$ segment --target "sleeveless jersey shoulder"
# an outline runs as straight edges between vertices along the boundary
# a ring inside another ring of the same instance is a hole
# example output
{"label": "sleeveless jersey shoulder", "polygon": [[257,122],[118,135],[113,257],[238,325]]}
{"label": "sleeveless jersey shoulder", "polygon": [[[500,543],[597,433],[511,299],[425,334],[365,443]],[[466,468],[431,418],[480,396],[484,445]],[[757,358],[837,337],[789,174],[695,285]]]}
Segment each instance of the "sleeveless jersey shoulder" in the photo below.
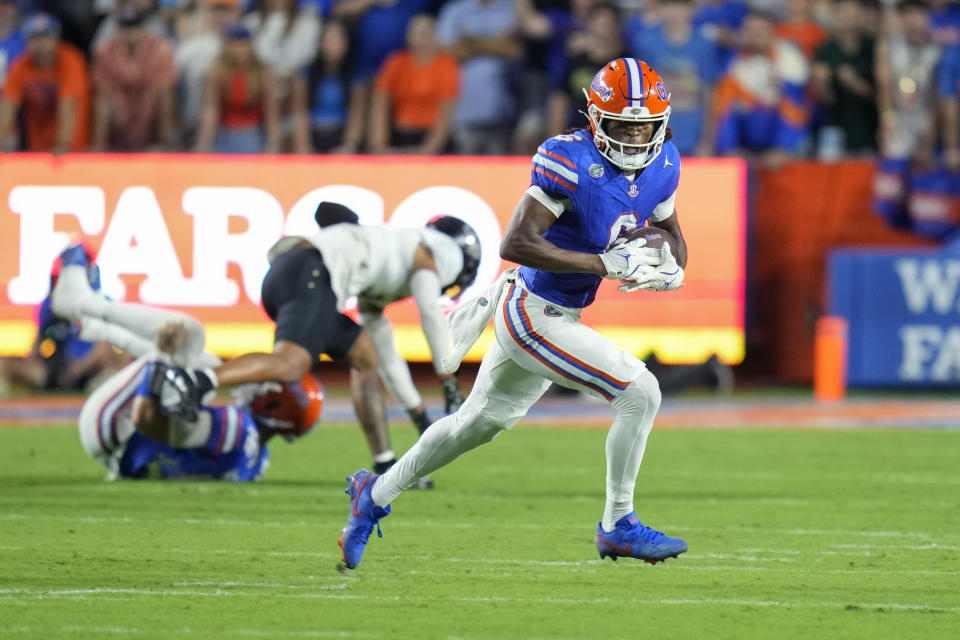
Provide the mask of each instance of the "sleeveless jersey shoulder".
{"label": "sleeveless jersey shoulder", "polygon": [[574,199],[578,188],[584,182],[582,177],[592,163],[589,156],[592,143],[580,132],[556,136],[543,142],[532,159],[531,184],[539,187],[548,194]]}

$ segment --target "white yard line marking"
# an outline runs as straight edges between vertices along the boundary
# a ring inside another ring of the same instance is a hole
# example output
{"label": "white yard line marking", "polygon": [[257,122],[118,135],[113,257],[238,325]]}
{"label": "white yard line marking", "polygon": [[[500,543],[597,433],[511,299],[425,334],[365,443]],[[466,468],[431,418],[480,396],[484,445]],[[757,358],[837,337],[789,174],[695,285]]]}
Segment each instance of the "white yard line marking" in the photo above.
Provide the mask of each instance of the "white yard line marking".
{"label": "white yard line marking", "polygon": [[[58,628],[51,627],[10,626],[6,627],[0,626],[0,633],[12,633],[29,634],[33,637],[42,637],[54,630],[66,633],[91,634],[116,634],[128,636],[145,634],[154,635],[158,631],[154,628],[148,629],[132,627],[104,626],[85,626],[71,625]],[[244,636],[262,637],[307,638],[337,638],[370,637],[374,634],[359,632],[335,631],[289,631],[240,628],[221,630],[226,633]],[[204,636],[209,635],[210,631],[183,627],[183,628],[168,630],[171,637],[196,634]]]}
{"label": "white yard line marking", "polygon": [[[876,603],[845,601],[823,602],[799,602],[735,599],[672,599],[668,598],[654,599],[630,598],[527,598],[485,596],[481,597],[450,597],[451,602],[460,602],[538,604],[591,604],[614,603],[621,604],[700,605],[771,606],[790,608],[840,608],[889,609],[908,611],[950,612],[960,612],[960,606],[945,607],[918,603]],[[66,599],[89,596],[120,594],[151,597],[160,596],[207,596],[211,597],[226,596],[234,597],[245,594],[227,590],[217,589],[210,591],[164,589],[102,588],[84,589],[40,590],[16,589],[0,590],[0,596],[4,599]],[[313,594],[298,593],[294,594],[275,594],[275,597],[383,601],[418,601],[417,597],[318,593]]]}

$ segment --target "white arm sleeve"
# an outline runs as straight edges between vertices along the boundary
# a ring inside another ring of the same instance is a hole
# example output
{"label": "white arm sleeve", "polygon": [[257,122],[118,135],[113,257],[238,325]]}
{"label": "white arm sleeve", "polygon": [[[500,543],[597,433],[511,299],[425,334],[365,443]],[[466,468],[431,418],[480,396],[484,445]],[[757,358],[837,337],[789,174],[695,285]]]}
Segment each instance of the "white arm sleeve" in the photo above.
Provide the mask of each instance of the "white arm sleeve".
{"label": "white arm sleeve", "polygon": [[443,364],[450,356],[452,351],[450,335],[446,319],[441,310],[439,300],[441,293],[441,284],[437,273],[429,269],[420,269],[413,274],[410,280],[410,288],[420,313],[421,325],[431,351],[435,371],[439,374],[443,374]]}
{"label": "white arm sleeve", "polygon": [[569,208],[570,203],[569,199],[565,198],[558,199],[550,195],[537,185],[531,185],[526,192],[528,194],[547,208],[558,218],[565,211]]}
{"label": "white arm sleeve", "polygon": [[374,343],[378,358],[381,377],[390,392],[404,408],[409,410],[420,406],[422,399],[413,382],[408,365],[395,350],[393,330],[383,313],[359,312],[360,323],[369,333]]}
{"label": "white arm sleeve", "polygon": [[649,220],[656,222],[662,221],[673,215],[675,208],[675,200],[676,190],[668,198],[657,205],[649,217]]}

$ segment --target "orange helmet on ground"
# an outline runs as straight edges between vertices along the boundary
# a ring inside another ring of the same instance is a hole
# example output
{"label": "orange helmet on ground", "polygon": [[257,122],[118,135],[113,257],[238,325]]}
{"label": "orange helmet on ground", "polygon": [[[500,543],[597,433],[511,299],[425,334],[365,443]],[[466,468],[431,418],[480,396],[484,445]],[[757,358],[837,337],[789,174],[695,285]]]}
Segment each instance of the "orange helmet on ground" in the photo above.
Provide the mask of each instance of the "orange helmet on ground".
{"label": "orange helmet on ground", "polygon": [[[660,154],[665,138],[670,110],[670,97],[659,74],[643,61],[633,58],[618,58],[605,65],[595,76],[589,88],[584,90],[587,98],[587,115],[597,148],[611,162],[622,169],[637,170],[647,166]],[[656,127],[648,143],[632,144],[619,141],[611,137],[604,127],[609,120],[617,120],[635,123],[653,122]]]}
{"label": "orange helmet on ground", "polygon": [[274,430],[290,442],[311,431],[318,421],[322,410],[324,396],[321,384],[312,374],[308,373],[300,381],[293,383],[264,383],[251,385],[245,390],[246,402],[238,397],[241,403],[246,405],[252,416],[258,424]]}

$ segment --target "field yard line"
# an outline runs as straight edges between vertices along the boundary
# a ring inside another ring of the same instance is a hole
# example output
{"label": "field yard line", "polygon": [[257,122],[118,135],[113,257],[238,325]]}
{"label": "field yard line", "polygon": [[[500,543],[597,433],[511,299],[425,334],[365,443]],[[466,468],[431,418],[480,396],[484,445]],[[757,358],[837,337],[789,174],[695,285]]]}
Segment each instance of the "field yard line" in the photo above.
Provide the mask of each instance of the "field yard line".
{"label": "field yard line", "polygon": [[[374,634],[360,632],[334,631],[285,631],[273,629],[266,630],[241,628],[221,630],[229,633],[244,636],[267,637],[312,638],[333,638],[370,637]],[[147,629],[132,627],[104,626],[91,627],[85,626],[71,625],[62,627],[58,630],[67,633],[98,634],[117,634],[128,635],[151,634],[157,633],[158,629],[154,628]],[[51,632],[51,628],[47,627],[12,626],[5,627],[0,626],[0,632],[31,634],[35,637],[43,637],[39,634]],[[196,634],[209,635],[209,630],[200,630],[184,627],[185,628],[165,630],[169,634],[177,636]]]}
{"label": "field yard line", "polygon": [[[524,598],[497,596],[470,597],[465,595],[448,598],[455,602],[527,603],[590,604],[614,603],[622,604],[703,605],[772,606],[802,608],[836,608],[893,609],[909,611],[958,612],[960,607],[942,607],[923,604],[897,603],[874,603],[843,601],[835,602],[792,602],[757,600],[719,599],[653,599],[631,598],[626,600],[619,598]],[[218,589],[209,592],[189,590],[114,588],[93,588],[87,589],[38,590],[20,589],[0,589],[0,599],[28,600],[35,599],[56,599],[61,596],[66,598],[91,595],[184,596],[229,596],[256,595]],[[418,601],[417,597],[405,596],[383,596],[352,594],[327,594],[323,593],[309,594],[298,593],[294,594],[272,594],[276,597],[357,600],[400,601]],[[5,596],[26,596],[21,598],[14,598]]]}

